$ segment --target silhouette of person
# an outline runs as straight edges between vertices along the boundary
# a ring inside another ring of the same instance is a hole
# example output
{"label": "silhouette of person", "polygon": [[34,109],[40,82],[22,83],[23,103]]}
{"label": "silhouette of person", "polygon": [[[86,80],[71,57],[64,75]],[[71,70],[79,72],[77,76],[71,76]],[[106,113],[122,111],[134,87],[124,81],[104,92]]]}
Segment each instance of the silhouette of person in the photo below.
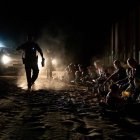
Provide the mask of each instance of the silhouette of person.
{"label": "silhouette of person", "polygon": [[22,56],[23,62],[23,63],[25,66],[26,75],[28,87],[28,90],[31,90],[31,87],[34,83],[38,77],[39,72],[38,63],[38,57],[36,53],[37,53],[37,51],[39,52],[42,58],[42,62],[41,63],[43,68],[44,64],[43,64],[45,59],[44,59],[42,50],[39,46],[34,40],[32,35],[28,35],[27,37],[27,41],[21,45],[17,47],[17,50],[23,50],[24,54],[24,56]]}

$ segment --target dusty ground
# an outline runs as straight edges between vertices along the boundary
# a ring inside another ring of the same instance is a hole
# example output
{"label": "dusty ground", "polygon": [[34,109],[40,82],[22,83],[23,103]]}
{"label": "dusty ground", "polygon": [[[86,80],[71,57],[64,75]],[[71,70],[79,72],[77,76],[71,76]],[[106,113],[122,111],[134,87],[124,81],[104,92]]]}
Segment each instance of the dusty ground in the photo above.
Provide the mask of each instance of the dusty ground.
{"label": "dusty ground", "polygon": [[71,86],[56,80],[51,81],[47,81],[44,77],[40,77],[35,84],[31,93],[26,91],[26,84],[24,76],[5,76],[0,78],[0,140],[125,140],[140,140],[140,122],[138,118],[133,118],[129,116],[118,116],[118,114],[111,112],[106,115],[103,114],[99,105],[96,97],[94,93],[87,91],[86,87],[81,87]]}

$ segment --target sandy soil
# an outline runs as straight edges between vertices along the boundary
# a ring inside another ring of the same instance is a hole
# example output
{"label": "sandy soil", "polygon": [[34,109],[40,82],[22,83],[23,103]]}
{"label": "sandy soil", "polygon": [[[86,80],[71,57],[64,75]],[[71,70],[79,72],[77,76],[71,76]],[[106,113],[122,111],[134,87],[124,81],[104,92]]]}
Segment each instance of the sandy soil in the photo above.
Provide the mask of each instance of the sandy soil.
{"label": "sandy soil", "polygon": [[102,113],[102,110],[98,103],[98,100],[94,93],[87,91],[87,87],[79,87],[71,85],[61,82],[57,80],[48,80],[44,77],[40,77],[35,84],[31,93],[26,90],[26,82],[24,76],[1,76],[0,79],[0,140],[125,140],[131,140],[129,139],[136,140],[140,139],[140,122],[138,118],[133,118],[129,116],[120,116],[114,112],[108,112],[106,115]]}

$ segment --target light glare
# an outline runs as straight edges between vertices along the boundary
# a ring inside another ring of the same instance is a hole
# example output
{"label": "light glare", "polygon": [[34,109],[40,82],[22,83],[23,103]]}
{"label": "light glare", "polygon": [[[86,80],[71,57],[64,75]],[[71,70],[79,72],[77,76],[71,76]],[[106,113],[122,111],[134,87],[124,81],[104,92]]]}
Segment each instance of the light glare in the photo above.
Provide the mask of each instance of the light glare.
{"label": "light glare", "polygon": [[52,62],[53,65],[57,65],[57,60],[55,59],[53,59]]}
{"label": "light glare", "polygon": [[3,55],[2,58],[2,63],[4,64],[8,64],[11,60],[11,58],[9,56],[5,55]]}

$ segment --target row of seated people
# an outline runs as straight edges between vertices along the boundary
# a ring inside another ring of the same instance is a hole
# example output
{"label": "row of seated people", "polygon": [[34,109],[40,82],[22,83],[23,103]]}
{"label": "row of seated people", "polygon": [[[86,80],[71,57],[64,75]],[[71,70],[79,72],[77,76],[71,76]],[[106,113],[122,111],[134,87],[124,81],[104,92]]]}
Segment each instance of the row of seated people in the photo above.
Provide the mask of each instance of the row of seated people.
{"label": "row of seated people", "polygon": [[134,58],[128,58],[127,60],[127,64],[128,68],[127,69],[122,66],[120,61],[119,60],[115,60],[113,63],[113,65],[114,69],[104,69],[102,66],[95,63],[94,67],[95,65],[96,70],[91,69],[91,67],[85,68],[81,65],[78,65],[77,67],[72,64],[71,63],[67,69],[69,79],[70,83],[71,81],[76,84],[81,84],[87,86],[88,86],[101,97],[102,100],[100,101],[110,106],[115,106],[115,103],[117,106],[117,102],[120,106],[120,102],[123,103],[130,101],[129,102],[133,101],[134,102],[138,101],[140,92],[140,66],[136,61]]}

